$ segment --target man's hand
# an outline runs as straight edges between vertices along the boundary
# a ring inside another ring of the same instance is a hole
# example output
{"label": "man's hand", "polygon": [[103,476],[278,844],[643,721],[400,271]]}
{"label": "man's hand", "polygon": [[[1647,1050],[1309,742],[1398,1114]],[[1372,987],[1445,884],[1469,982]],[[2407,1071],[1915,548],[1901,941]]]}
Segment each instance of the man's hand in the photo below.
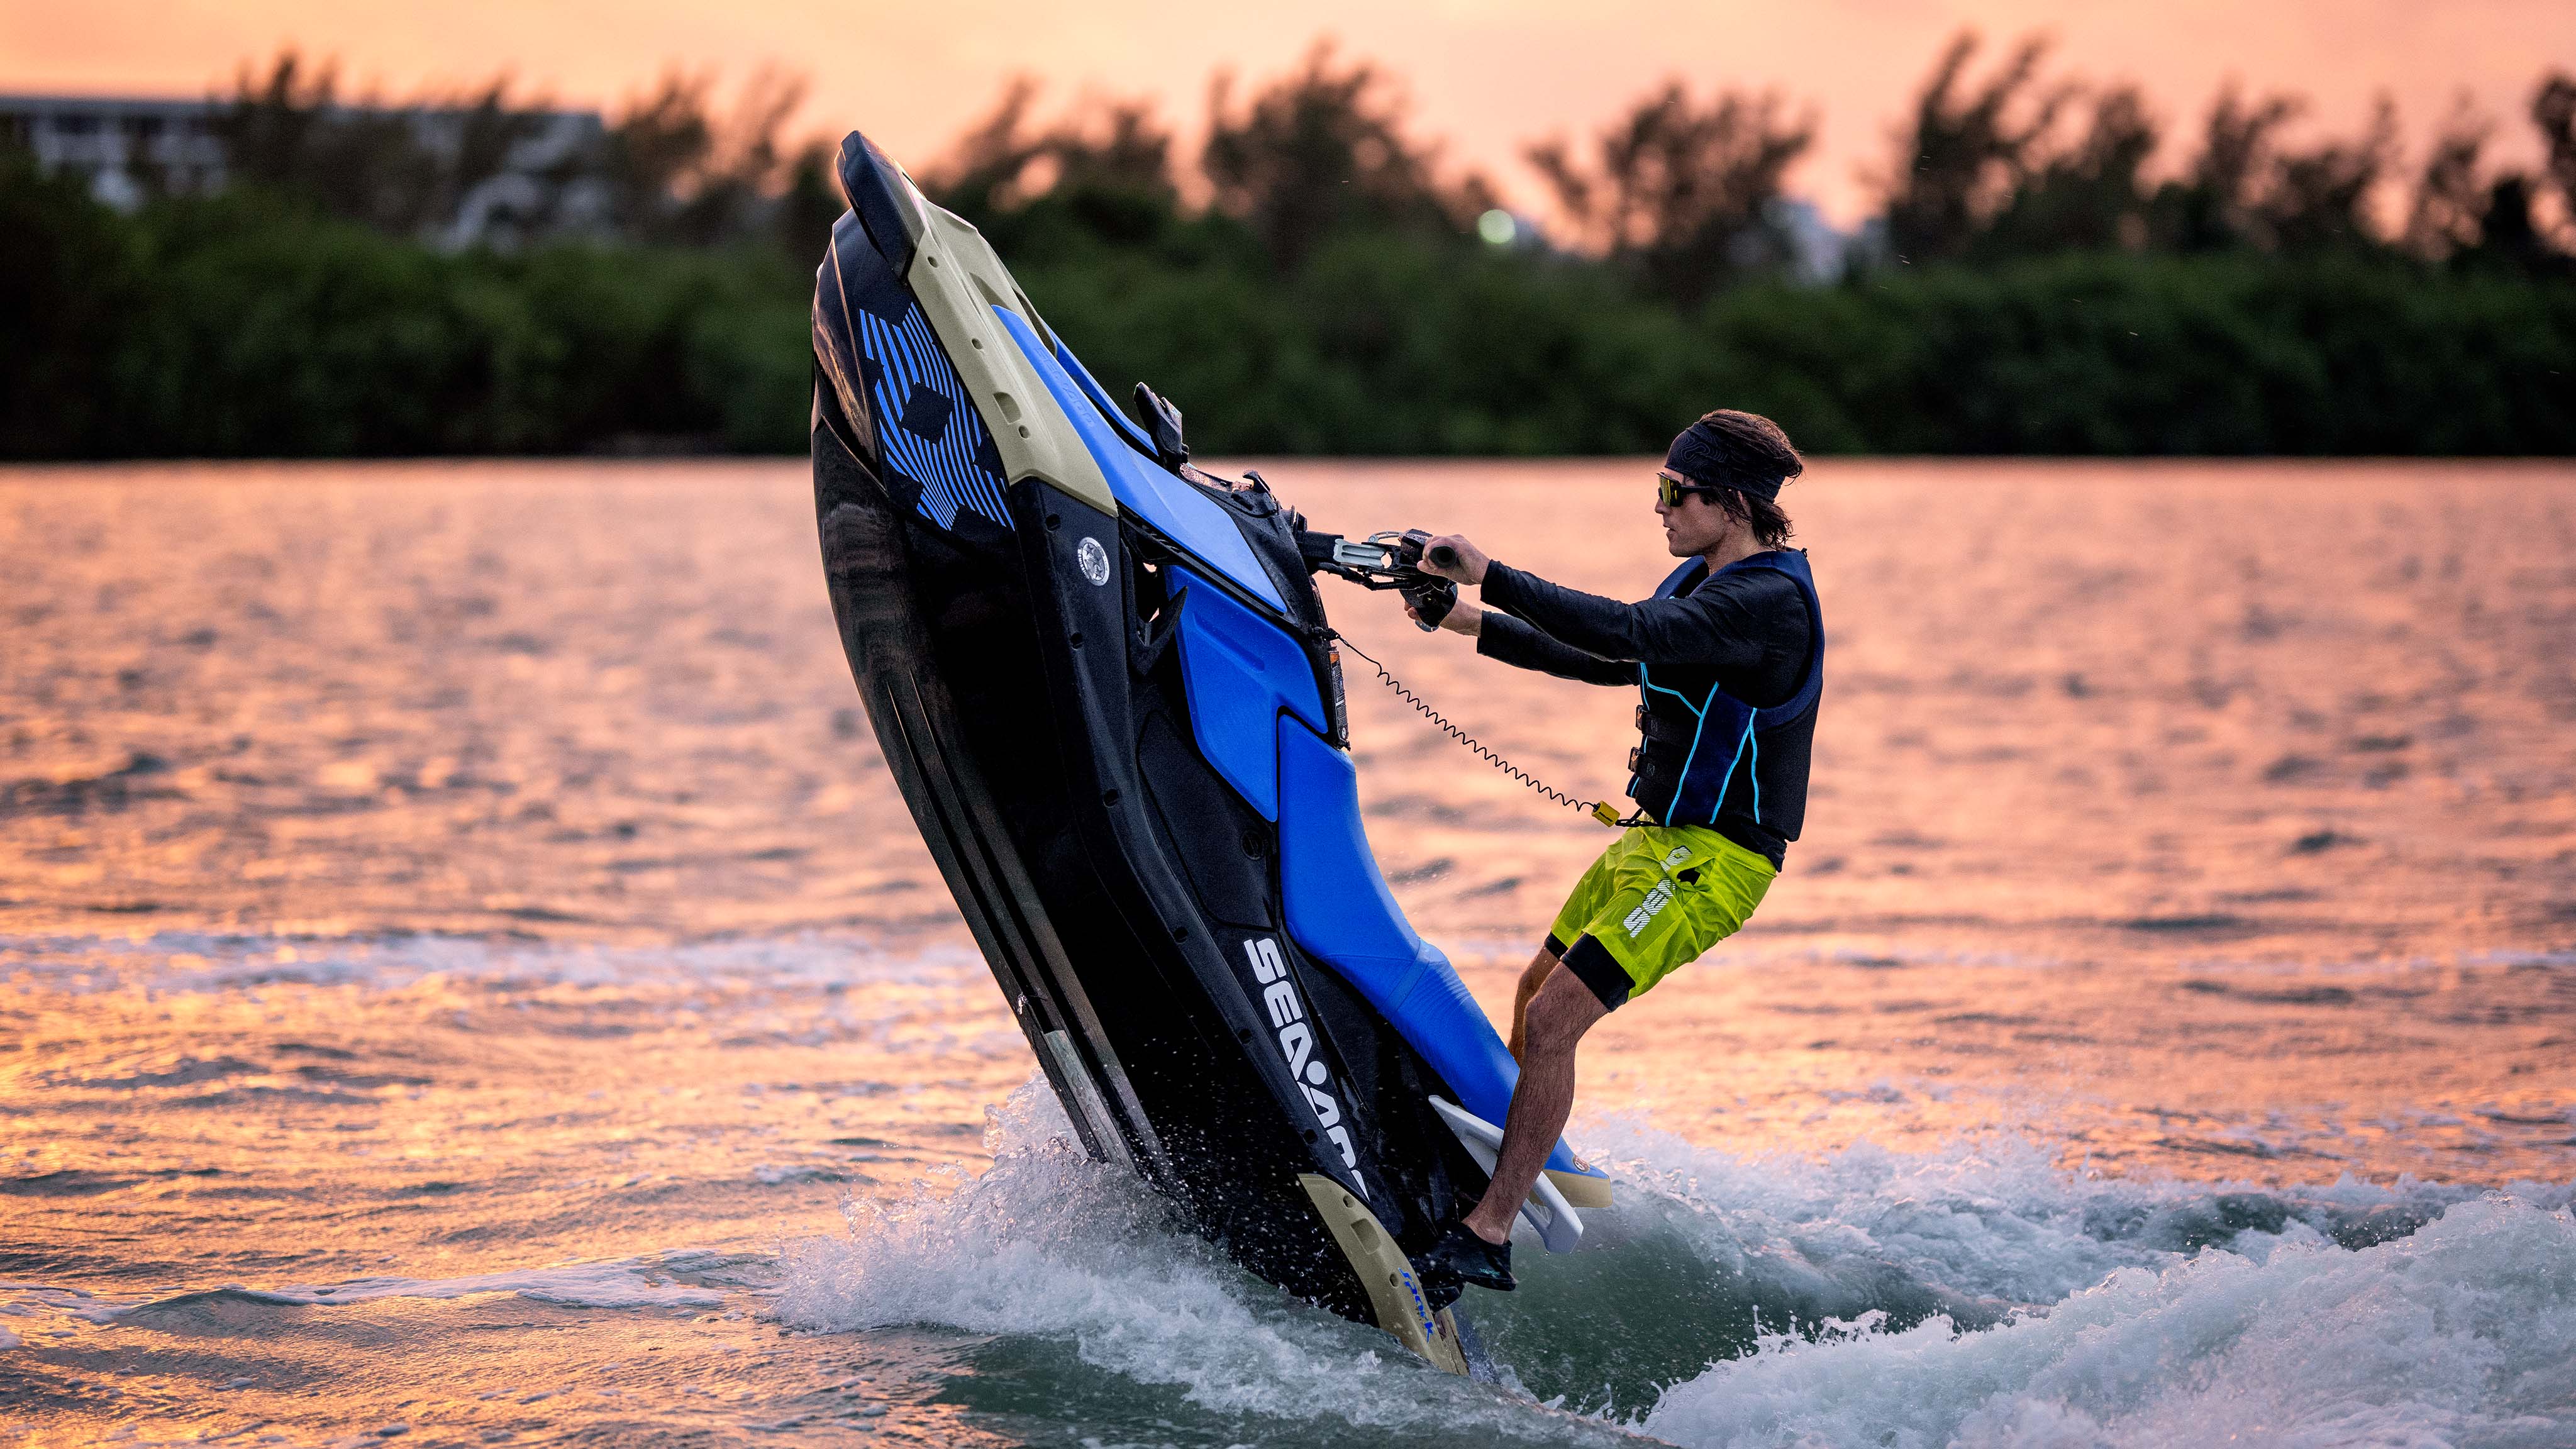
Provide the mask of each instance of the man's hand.
{"label": "man's hand", "polygon": [[[1424,571],[1462,584],[1481,585],[1491,561],[1488,556],[1462,535],[1441,535],[1433,538],[1426,544],[1421,567]],[[1435,556],[1445,549],[1454,553],[1457,562],[1446,567],[1435,561]]]}
{"label": "man's hand", "polygon": [[[1438,624],[1438,628],[1476,638],[1480,632],[1483,611],[1480,606],[1461,599],[1454,603]],[[1408,618],[1419,624],[1422,618],[1410,599],[1399,595]]]}

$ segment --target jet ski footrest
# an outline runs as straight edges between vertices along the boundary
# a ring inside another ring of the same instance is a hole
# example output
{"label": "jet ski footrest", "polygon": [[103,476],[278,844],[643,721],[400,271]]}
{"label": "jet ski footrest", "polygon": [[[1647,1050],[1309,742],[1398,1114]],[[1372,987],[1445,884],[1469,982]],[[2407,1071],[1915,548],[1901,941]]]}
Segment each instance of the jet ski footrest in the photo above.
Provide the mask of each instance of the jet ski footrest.
{"label": "jet ski footrest", "polygon": [[[1583,1222],[1550,1173],[1543,1170],[1527,1201],[1521,1207],[1521,1216],[1533,1227],[1550,1253],[1571,1252],[1579,1243],[1584,1230]],[[1428,1100],[1470,1154],[1490,1176],[1494,1168],[1503,1136],[1501,1129],[1435,1094]]]}

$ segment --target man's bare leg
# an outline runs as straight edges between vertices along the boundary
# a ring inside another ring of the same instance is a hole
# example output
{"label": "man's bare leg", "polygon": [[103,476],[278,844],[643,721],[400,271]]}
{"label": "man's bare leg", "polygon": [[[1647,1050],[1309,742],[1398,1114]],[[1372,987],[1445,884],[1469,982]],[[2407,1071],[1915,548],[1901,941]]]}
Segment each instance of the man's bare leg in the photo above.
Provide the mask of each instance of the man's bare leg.
{"label": "man's bare leg", "polygon": [[1516,1060],[1522,1059],[1527,1013],[1529,1006],[1559,962],[1559,957],[1542,947],[1534,956],[1518,982],[1507,1044],[1510,1052]]}
{"label": "man's bare leg", "polygon": [[1553,969],[1527,1003],[1525,1025],[1515,1032],[1522,1070],[1509,1106],[1502,1142],[1487,1192],[1463,1222],[1488,1244],[1507,1242],[1513,1217],[1533,1189],[1569,1117],[1576,1083],[1575,1058],[1579,1039],[1608,1012],[1591,988],[1569,970]]}

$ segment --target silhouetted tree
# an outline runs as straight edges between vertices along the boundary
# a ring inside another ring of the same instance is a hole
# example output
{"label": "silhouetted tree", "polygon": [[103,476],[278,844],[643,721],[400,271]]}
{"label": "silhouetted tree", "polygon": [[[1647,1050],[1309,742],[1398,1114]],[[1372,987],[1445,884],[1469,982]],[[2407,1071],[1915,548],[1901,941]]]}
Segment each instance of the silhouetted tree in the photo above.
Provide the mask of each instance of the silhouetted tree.
{"label": "silhouetted tree", "polygon": [[1053,187],[1122,192],[1174,201],[1178,196],[1172,168],[1173,136],[1154,116],[1149,103],[1140,101],[1104,102],[1065,121],[1048,134],[1043,159],[1054,163]]}
{"label": "silhouetted tree", "polygon": [[[595,227],[602,218],[560,211],[575,181],[595,177],[605,161],[595,140],[549,147],[550,156],[531,158],[528,146],[563,119],[543,106],[513,98],[507,79],[494,79],[475,91],[386,103],[372,96],[343,101],[332,64],[311,67],[289,50],[262,77],[244,69],[215,125],[232,175],[238,181],[392,234],[446,242],[440,231],[476,206],[475,232],[483,241],[506,245],[577,222]],[[479,189],[513,171],[541,184],[502,199]]]}
{"label": "silhouetted tree", "polygon": [[1036,85],[1024,77],[1009,82],[993,109],[920,177],[929,195],[984,230],[996,245],[1041,262],[1054,259],[1066,245],[1144,246],[1166,232],[1179,215],[1179,195],[1172,168],[1173,138],[1145,101],[1088,101],[1050,127],[1038,130],[1029,121]]}
{"label": "silhouetted tree", "polygon": [[2491,132],[2490,124],[2474,115],[2464,97],[2435,139],[2419,176],[2403,235],[2406,247],[2427,260],[2440,261],[2478,248],[2493,198],[2482,174],[2482,154]]}
{"label": "silhouetted tree", "polygon": [[2349,140],[2324,142],[2307,151],[2282,154],[2275,160],[2268,189],[2253,209],[2257,242],[2279,252],[2302,252],[2332,249],[2367,249],[2378,244],[2369,217],[2371,199],[2394,159],[2396,122],[2393,104],[2383,96],[2375,105],[2370,125],[2361,136]]}
{"label": "silhouetted tree", "polygon": [[2180,178],[2160,187],[2151,210],[2151,231],[2157,246],[2186,253],[2243,248],[2299,253],[2330,249],[2373,249],[2382,245],[2370,218],[2373,194],[2385,179],[2395,156],[2395,118],[2392,103],[2380,98],[2367,129],[2356,138],[2324,141],[2305,151],[2281,146],[2280,134],[2306,107],[2300,99],[2276,95],[2248,104],[2231,85],[2220,92],[2206,120],[2201,148]]}
{"label": "silhouetted tree", "polygon": [[311,67],[292,49],[276,57],[263,77],[245,67],[237,78],[234,97],[214,123],[233,181],[295,198],[335,215],[401,234],[417,233],[435,212],[435,197],[451,190],[411,117],[367,102],[343,105],[334,63]]}
{"label": "silhouetted tree", "polygon": [[783,252],[800,260],[818,253],[846,205],[836,177],[837,148],[816,138],[801,146],[787,165],[785,185],[779,197],[771,229]]}
{"label": "silhouetted tree", "polygon": [[2564,216],[2571,227],[2576,227],[2576,78],[2553,70],[2536,90],[2529,112],[2545,143],[2547,177],[2557,191]]}
{"label": "silhouetted tree", "polygon": [[2155,239],[2162,248],[2186,252],[2222,250],[2247,244],[2255,229],[2255,213],[2273,157],[2276,133],[2299,113],[2299,101],[2276,95],[2248,104],[2232,83],[2221,89],[2205,121],[2201,148],[2180,179],[2159,189],[2153,212]]}
{"label": "silhouetted tree", "polygon": [[2073,91],[2065,83],[2041,84],[2037,73],[2047,45],[2041,38],[2024,39],[1980,88],[1963,90],[1964,74],[1980,43],[1974,31],[1962,31],[1948,44],[1915,101],[1911,123],[1900,139],[1898,164],[1886,183],[1888,246],[1901,261],[1920,262],[1962,257],[2027,176],[2035,145],[2048,134]]}
{"label": "silhouetted tree", "polygon": [[1789,119],[1778,95],[1722,92],[1701,110],[1677,79],[1634,106],[1625,119],[1601,133],[1591,162],[1576,161],[1561,138],[1532,146],[1524,154],[1549,184],[1584,244],[1634,268],[1652,291],[1679,304],[1695,304],[1732,279],[1777,270],[1793,257],[1793,244],[1783,220],[1782,179],[1787,168],[1811,146],[1816,126],[1811,112]]}
{"label": "silhouetted tree", "polygon": [[1231,76],[1221,71],[1210,85],[1209,131],[1201,163],[1220,207],[1248,222],[1277,266],[1294,271],[1326,234],[1357,226],[1460,234],[1472,214],[1490,204],[1490,191],[1474,178],[1451,190],[1437,181],[1432,148],[1418,145],[1404,133],[1403,110],[1382,73],[1365,60],[1339,69],[1328,41],[1311,48],[1300,70],[1264,88],[1239,112],[1233,103]]}
{"label": "silhouetted tree", "polygon": [[1024,200],[1020,193],[1021,180],[1043,148],[1043,140],[1028,131],[1029,112],[1039,89],[1035,79],[1024,74],[1009,79],[992,109],[961,135],[938,161],[920,169],[917,180],[935,200],[977,226]]}
{"label": "silhouetted tree", "polygon": [[714,78],[706,74],[666,73],[655,90],[632,100],[609,129],[606,168],[619,227],[629,235],[642,240],[707,245],[765,232],[776,197],[788,187],[795,158],[783,136],[785,124],[804,101],[806,81],[770,67],[754,72],[737,93],[731,114],[718,118],[713,109]]}
{"label": "silhouetted tree", "polygon": [[922,183],[941,203],[969,218],[1002,213],[1046,193],[1062,190],[1121,191],[1171,202],[1178,200],[1171,159],[1173,138],[1144,101],[1093,101],[1046,130],[1033,130],[1028,121],[1038,86],[1024,75],[1008,82],[992,110],[921,176]]}
{"label": "silhouetted tree", "polygon": [[2566,259],[2554,252],[2536,222],[2531,178],[2520,174],[2509,174],[2497,179],[2489,186],[2479,230],[2479,244],[2471,260],[2535,273],[2564,267]]}
{"label": "silhouetted tree", "polygon": [[1995,258],[2085,250],[2143,250],[2150,238],[2148,219],[2151,194],[2144,172],[2159,143],[2159,131],[2135,88],[2123,85],[2092,97],[2090,118],[2083,133],[2064,146],[2049,150],[2035,137],[2017,163],[2021,173],[2000,209],[1971,242],[1971,254]]}
{"label": "silhouetted tree", "polygon": [[[2529,113],[2545,149],[2540,175],[2508,171],[2488,179],[2481,176],[2480,156],[2489,127],[2467,111],[2465,100],[2431,150],[2410,221],[2408,243],[2422,256],[2537,275],[2567,271],[2570,259],[2554,248],[2538,214],[2542,196],[2553,186],[2576,180],[2576,82],[2561,74],[2551,74],[2535,90]],[[2561,193],[2568,223],[2576,224],[2576,194]]]}

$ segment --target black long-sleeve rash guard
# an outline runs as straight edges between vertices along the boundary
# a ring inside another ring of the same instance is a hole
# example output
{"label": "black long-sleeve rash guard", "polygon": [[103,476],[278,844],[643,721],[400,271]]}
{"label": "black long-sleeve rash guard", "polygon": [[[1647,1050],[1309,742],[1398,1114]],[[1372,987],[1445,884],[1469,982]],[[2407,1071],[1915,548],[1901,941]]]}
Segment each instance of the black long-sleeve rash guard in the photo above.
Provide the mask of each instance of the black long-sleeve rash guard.
{"label": "black long-sleeve rash guard", "polygon": [[1497,562],[1490,564],[1480,594],[1489,609],[1480,626],[1478,653],[1505,663],[1593,684],[1634,687],[1640,683],[1637,664],[1713,667],[1725,692],[1756,709],[1773,707],[1793,697],[1803,680],[1811,640],[1807,610],[1796,585],[1785,575],[1763,568],[1704,578],[1696,589],[1682,597],[1628,603],[1573,590]]}

